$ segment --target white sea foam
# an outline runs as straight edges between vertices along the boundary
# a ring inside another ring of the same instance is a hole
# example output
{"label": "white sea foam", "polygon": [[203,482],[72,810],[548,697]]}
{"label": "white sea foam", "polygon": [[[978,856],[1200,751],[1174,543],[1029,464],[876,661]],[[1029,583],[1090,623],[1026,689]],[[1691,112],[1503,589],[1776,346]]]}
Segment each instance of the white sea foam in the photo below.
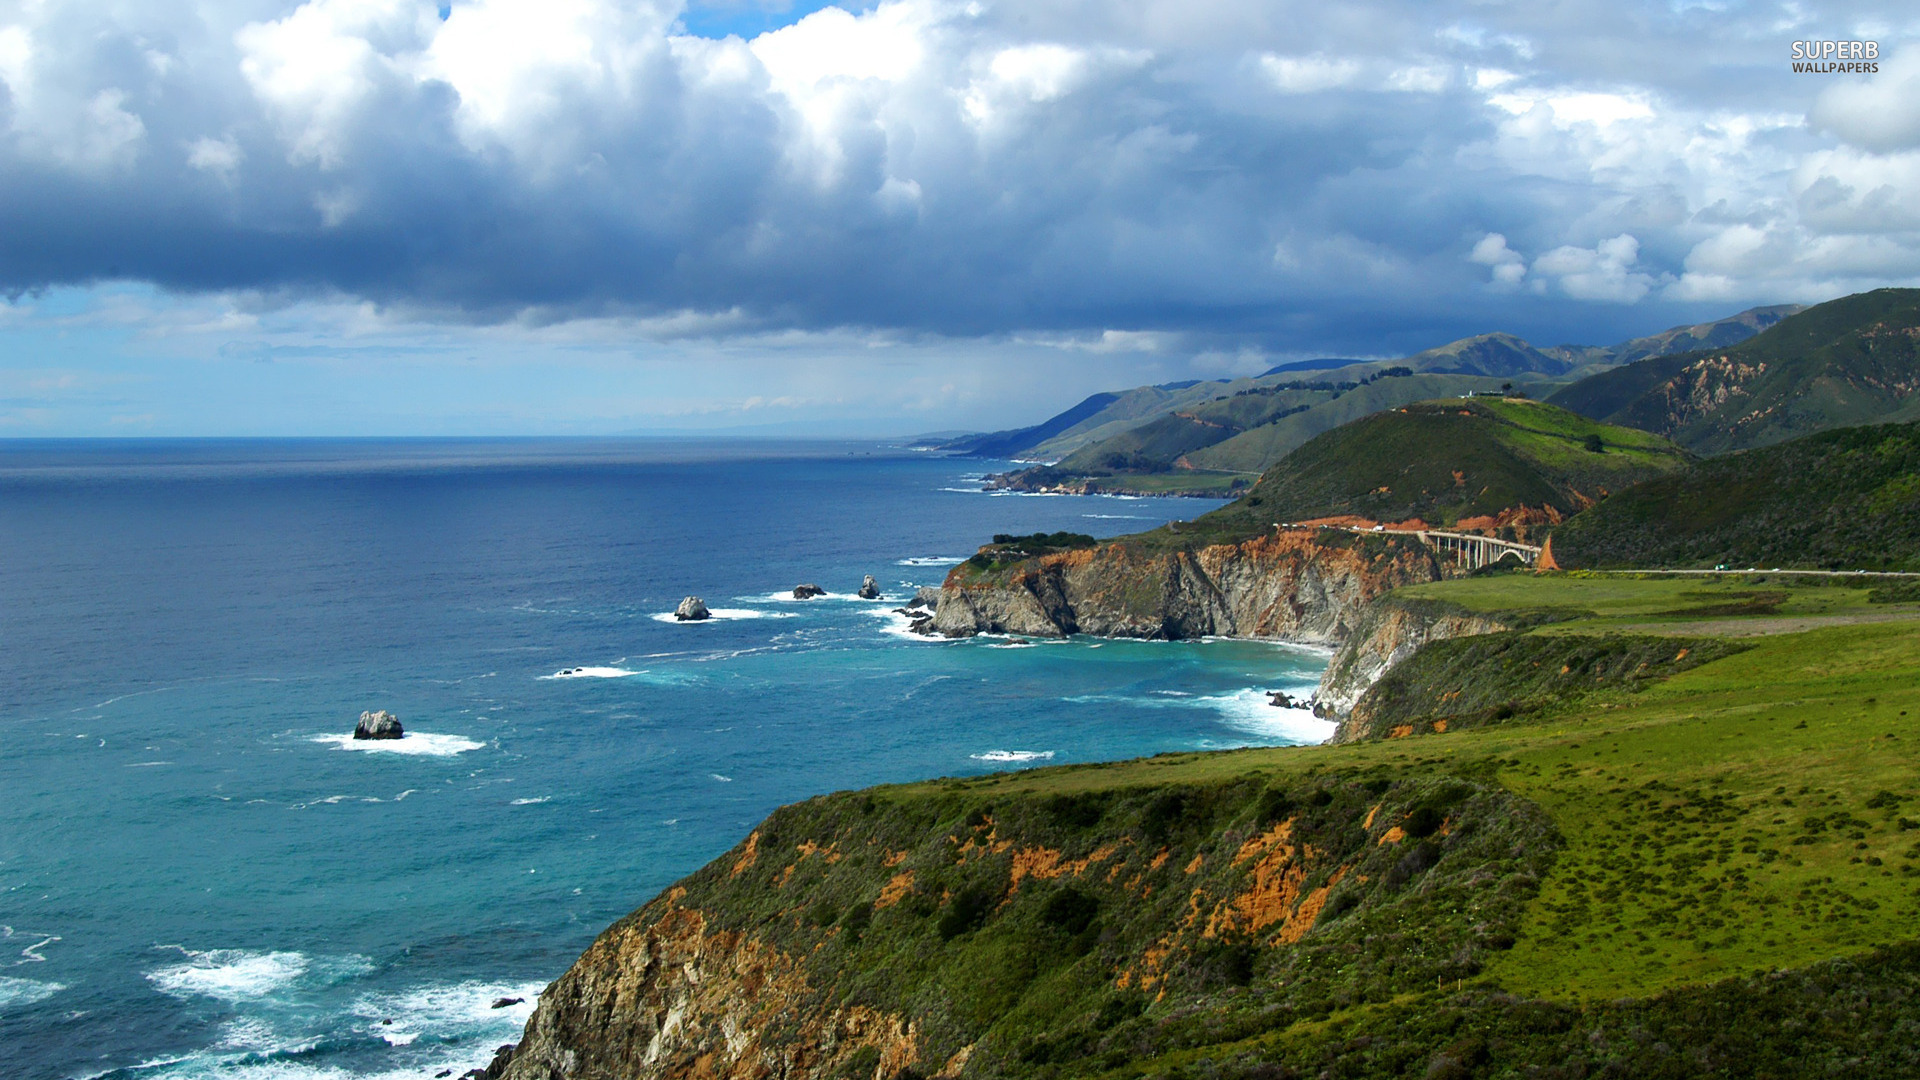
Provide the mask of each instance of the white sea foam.
{"label": "white sea foam", "polygon": [[512,800],[509,805],[517,806],[534,805],[544,803],[551,801],[552,796],[541,796],[537,797],[520,798]]}
{"label": "white sea foam", "polygon": [[953,565],[964,561],[969,556],[920,556],[904,558],[896,561],[896,565],[912,567],[923,567]]}
{"label": "white sea foam", "polygon": [[1023,641],[1008,641],[992,643],[985,646],[986,648],[999,649],[1023,649],[1036,647],[1036,642]]}
{"label": "white sea foam", "polygon": [[[761,602],[802,606],[821,605],[830,602],[846,602],[864,605],[868,604],[889,602],[884,596],[878,600],[859,597],[856,592],[828,592],[806,599],[795,598],[789,590],[762,595],[743,596],[738,599],[757,603]],[[798,613],[791,611],[763,613],[763,617],[791,618]],[[901,601],[897,598],[890,602],[897,603]]]}
{"label": "white sea foam", "polygon": [[1115,514],[1096,514],[1090,513],[1081,515],[1085,518],[1107,520],[1147,520],[1147,515]]}
{"label": "white sea foam", "polygon": [[584,666],[564,669],[549,675],[539,676],[540,680],[549,680],[583,678],[622,678],[645,674],[647,672],[627,669],[615,666]]}
{"label": "white sea foam", "polygon": [[[1071,696],[1062,700],[1077,704],[1118,704],[1148,708],[1203,709],[1212,712],[1227,726],[1245,734],[1258,737],[1261,743],[1292,745],[1319,744],[1332,737],[1337,723],[1314,716],[1310,709],[1276,707],[1269,704],[1269,689],[1247,688],[1230,693],[1215,695],[1186,695],[1176,691],[1155,691],[1144,695],[1092,694]],[[1310,695],[1314,685],[1303,683],[1278,687],[1302,697]],[[1249,745],[1245,742],[1218,743],[1222,747]]]}
{"label": "white sea foam", "polygon": [[414,756],[452,756],[465,752],[483,748],[486,744],[459,735],[408,731],[399,739],[355,739],[351,733],[315,735],[311,741],[331,745],[344,750],[391,753]]}
{"label": "white sea foam", "polygon": [[25,1007],[43,1001],[65,989],[64,984],[13,977],[0,976],[0,1016],[12,1009]]}
{"label": "white sea foam", "polygon": [[[493,1042],[510,1038],[521,1030],[532,1013],[544,984],[467,981],[455,984],[429,984],[391,993],[368,994],[354,1001],[351,1014],[365,1021],[365,1030],[394,1046],[409,1046],[424,1036],[432,1040],[471,1038],[491,1032],[500,1038],[486,1040],[490,1057]],[[518,998],[517,1002],[494,1009],[493,1002]]]}
{"label": "white sea foam", "polygon": [[901,615],[891,608],[875,609],[871,613],[882,620],[881,632],[890,636],[918,643],[927,643],[950,644],[955,643],[960,639],[950,639],[938,634],[923,634],[915,633],[910,629],[914,621],[911,617]]}
{"label": "white sea foam", "polygon": [[333,981],[366,973],[372,965],[365,957],[353,956],[313,959],[303,953],[291,951],[262,952],[247,950],[223,949],[199,951],[180,949],[188,959],[147,973],[147,979],[159,990],[176,997],[199,996],[234,1002],[264,998],[289,989],[303,980]]}
{"label": "white sea foam", "polygon": [[[1193,701],[1217,710],[1228,725],[1241,731],[1267,739],[1298,745],[1323,743],[1332,737],[1337,727],[1336,722],[1316,717],[1310,709],[1275,707],[1269,703],[1269,690],[1249,688],[1225,695],[1195,697]],[[1303,696],[1312,690],[1307,687],[1296,688]]]}
{"label": "white sea foam", "polygon": [[1055,755],[1055,751],[995,750],[969,755],[972,759],[989,762],[1027,762],[1039,760],[1051,760]]}
{"label": "white sea foam", "polygon": [[786,618],[795,617],[793,612],[769,612],[752,609],[726,608],[709,608],[709,619],[697,620],[678,620],[673,612],[656,613],[650,616],[653,620],[678,625],[701,625],[712,622],[770,618]]}
{"label": "white sea foam", "polygon": [[719,782],[728,783],[733,782],[733,778],[731,777],[716,773],[709,774],[715,781]]}

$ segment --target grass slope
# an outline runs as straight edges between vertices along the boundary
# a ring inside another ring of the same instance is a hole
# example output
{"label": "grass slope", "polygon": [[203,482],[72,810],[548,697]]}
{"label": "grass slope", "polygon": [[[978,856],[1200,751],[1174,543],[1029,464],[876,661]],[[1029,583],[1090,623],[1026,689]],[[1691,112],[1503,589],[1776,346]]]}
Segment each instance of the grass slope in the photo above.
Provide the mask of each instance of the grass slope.
{"label": "grass slope", "polygon": [[1915,407],[1920,385],[1920,289],[1880,289],[1821,304],[1784,319],[1750,339],[1727,348],[1652,358],[1585,379],[1552,395],[1552,402],[1589,416],[1664,434],[1697,453],[1712,454],[1770,444],[1829,429],[1907,417]]}
{"label": "grass slope", "polygon": [[1685,470],[1633,486],[1572,519],[1553,534],[1554,558],[1564,567],[1770,567],[1920,571],[1920,425],[1900,424],[1840,429],[1781,444],[1703,461]]}
{"label": "grass slope", "polygon": [[[1481,729],[1326,747],[1199,753],[912,784],[817,799],[778,811],[747,842],[686,881],[683,900],[799,959],[820,1001],[912,1016],[924,1050],[911,1072],[928,1076],[968,1046],[966,1076],[1073,1077],[1725,1076],[1911,1075],[1920,1062],[1911,1033],[1920,1027],[1920,778],[1920,605],[1895,606],[1900,621],[1854,625],[1848,617],[1868,607],[1866,589],[1824,584],[1791,590],[1760,614],[1715,617],[1752,626],[1743,648],[1658,680],[1623,680]],[[1610,577],[1520,575],[1419,586],[1417,598],[1479,610],[1551,610],[1563,616],[1531,633],[1597,641],[1627,621],[1698,634],[1691,609],[1740,607],[1763,582],[1713,584]],[[1464,678],[1497,677],[1504,649],[1488,649],[1485,665],[1455,664]],[[1784,612],[1817,620],[1814,630],[1770,634]]]}
{"label": "grass slope", "polygon": [[[1161,529],[1132,538],[1143,544],[1181,545],[1238,540],[1270,530],[1274,523],[1346,515],[1393,523],[1417,517],[1437,526],[1524,506],[1570,515],[1590,501],[1652,476],[1682,468],[1687,455],[1656,435],[1602,424],[1543,403],[1521,400],[1477,399],[1420,403],[1368,416],[1308,441],[1271,469],[1239,500],[1170,531]],[[1588,449],[1588,438],[1600,439],[1601,453]]]}

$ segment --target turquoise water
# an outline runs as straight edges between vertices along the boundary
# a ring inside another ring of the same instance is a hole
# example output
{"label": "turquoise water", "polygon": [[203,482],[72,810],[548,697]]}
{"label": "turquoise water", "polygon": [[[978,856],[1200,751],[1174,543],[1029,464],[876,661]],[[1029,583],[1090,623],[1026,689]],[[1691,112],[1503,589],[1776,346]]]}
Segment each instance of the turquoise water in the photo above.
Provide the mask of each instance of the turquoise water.
{"label": "turquoise water", "polygon": [[[981,466],[869,445],[706,441],[435,441],[0,442],[0,1050],[6,1077],[413,1078],[480,1065],[523,1024],[533,998],[604,926],[733,844],[773,806],[821,792],[885,782],[1196,748],[1314,741],[1327,732],[1308,716],[1267,707],[1261,689],[1309,689],[1325,662],[1321,653],[1264,642],[942,641],[912,637],[891,608],[995,532],[1128,532],[1209,509],[1202,500],[989,496],[976,491]],[[411,733],[398,744],[356,746],[347,737],[360,711],[393,710]],[[720,615],[707,624],[676,624],[667,613],[691,592]],[[892,602],[852,599],[862,573],[875,574]],[[796,603],[787,591],[804,580],[835,595]]]}

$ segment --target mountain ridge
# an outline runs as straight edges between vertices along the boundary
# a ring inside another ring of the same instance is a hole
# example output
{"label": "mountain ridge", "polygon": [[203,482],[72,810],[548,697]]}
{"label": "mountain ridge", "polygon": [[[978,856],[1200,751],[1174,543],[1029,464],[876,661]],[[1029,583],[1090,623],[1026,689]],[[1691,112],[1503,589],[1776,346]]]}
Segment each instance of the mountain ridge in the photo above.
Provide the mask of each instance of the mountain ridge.
{"label": "mountain ridge", "polygon": [[1810,307],[1735,345],[1647,358],[1594,376],[1557,391],[1549,400],[1585,415],[1666,435],[1697,453],[1710,455],[1780,442],[1833,427],[1920,418],[1920,289],[1888,289],[1852,295]]}
{"label": "mountain ridge", "polygon": [[1112,491],[1140,494],[1225,494],[1315,435],[1365,414],[1423,399],[1500,391],[1512,384],[1524,392],[1550,395],[1575,378],[1625,362],[1705,342],[1737,341],[1799,309],[1787,305],[1752,309],[1724,319],[1678,327],[1607,347],[1557,346],[1541,349],[1507,332],[1480,333],[1396,360],[1343,360],[1329,358],[1279,365],[1253,378],[1173,383],[1112,392],[1103,406],[1088,412],[1088,399],[1038,426],[929,444],[951,452],[1041,462],[1041,466],[1008,474],[1000,482],[1017,490]]}

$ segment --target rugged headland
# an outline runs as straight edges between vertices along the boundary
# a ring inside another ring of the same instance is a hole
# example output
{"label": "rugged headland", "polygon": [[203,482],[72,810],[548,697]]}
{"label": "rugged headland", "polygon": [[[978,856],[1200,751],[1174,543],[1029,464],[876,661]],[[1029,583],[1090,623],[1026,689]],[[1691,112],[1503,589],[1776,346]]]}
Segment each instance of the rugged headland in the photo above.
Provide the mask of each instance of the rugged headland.
{"label": "rugged headland", "polygon": [[[1919,497],[1911,426],[1840,432],[1749,455],[1698,462],[1669,441],[1526,401],[1407,405],[1302,444],[1230,508],[1111,542],[1069,533],[1002,536],[950,572],[924,628],[952,635],[1258,636],[1337,645],[1316,705],[1341,722],[1334,743],[1057,767],[827,795],[777,810],[739,844],[609,929],[543,994],[521,1042],[487,1069],[488,1080],[963,1080],[1388,1078],[1799,1077],[1920,1075],[1920,692],[1920,587],[1897,575],[1466,571],[1407,530],[1446,527],[1522,541],[1547,531],[1594,562],[1709,558],[1724,547],[1784,567],[1868,559],[1848,571],[1906,565]],[[1861,525],[1844,544],[1807,522]]]}
{"label": "rugged headland", "polygon": [[1391,409],[1319,436],[1287,455],[1237,501],[1196,520],[1106,542],[990,544],[947,576],[931,630],[953,637],[986,632],[1054,636],[1072,633],[1174,639],[1214,636],[1265,637],[1334,646],[1346,641],[1374,599],[1402,585],[1439,580],[1465,570],[1408,533],[1370,528],[1381,521],[1401,530],[1434,527],[1492,533],[1520,540],[1627,486],[1685,468],[1690,457],[1660,437],[1595,422],[1546,404],[1523,400],[1456,399]]}
{"label": "rugged headland", "polygon": [[950,574],[942,588],[931,630],[951,637],[993,632],[1052,637],[1080,633],[1117,637],[1188,639],[1210,636],[1262,637],[1331,645],[1345,641],[1366,604],[1399,585],[1442,579],[1443,567],[1430,548],[1409,537],[1308,529],[1279,532],[1231,544],[1212,544],[1194,550],[1141,548],[1117,543],[1022,558],[1009,565],[963,563]]}
{"label": "rugged headland", "polygon": [[776,811],[737,846],[611,928],[544,994],[519,1047],[499,1063],[508,1079],[992,1077],[1810,1076],[1912,1074],[1920,1053],[1902,1033],[1920,1025],[1920,955],[1910,929],[1920,914],[1920,730],[1920,608],[1853,579],[1725,581],[1519,574],[1410,586],[1387,597],[1365,637],[1393,650],[1446,624],[1491,631],[1428,641],[1359,695],[1343,745],[1198,754],[1008,773],[823,796]]}

